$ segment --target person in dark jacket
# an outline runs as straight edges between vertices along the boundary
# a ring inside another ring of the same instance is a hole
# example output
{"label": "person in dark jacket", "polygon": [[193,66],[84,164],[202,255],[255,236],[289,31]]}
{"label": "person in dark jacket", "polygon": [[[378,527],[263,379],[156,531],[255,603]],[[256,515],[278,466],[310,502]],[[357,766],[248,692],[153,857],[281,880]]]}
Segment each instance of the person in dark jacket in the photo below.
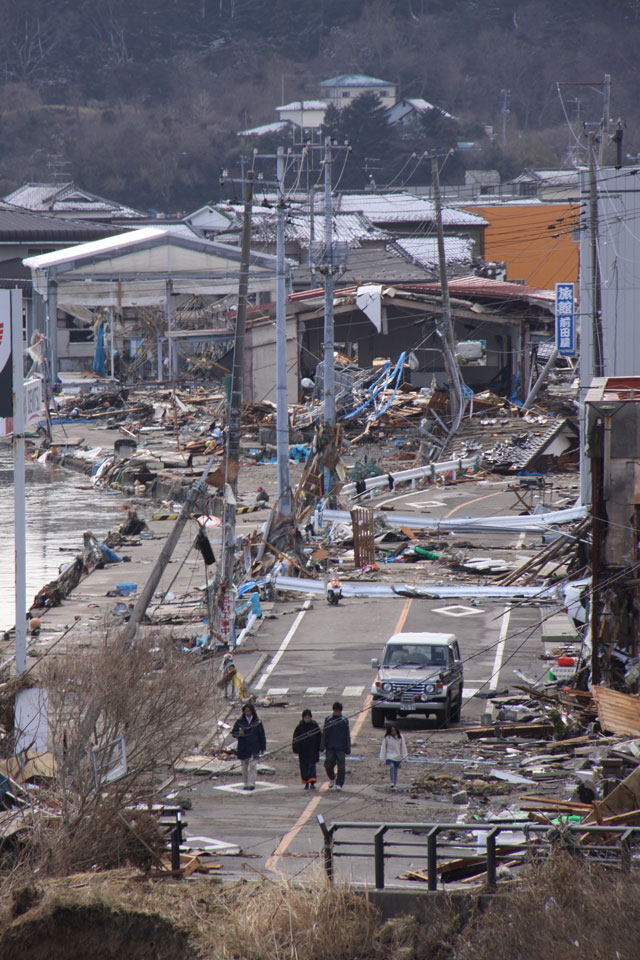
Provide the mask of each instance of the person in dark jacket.
{"label": "person in dark jacket", "polygon": [[351,751],[350,731],[348,719],[342,716],[343,705],[339,702],[334,702],[332,709],[332,714],[325,718],[320,749],[325,751],[325,769],[329,778],[329,789],[342,790],[344,784],[346,768],[346,757]]}
{"label": "person in dark jacket", "polygon": [[257,758],[266,751],[266,738],[263,724],[259,719],[253,704],[247,703],[243,708],[242,715],[236,722],[232,730],[232,736],[238,740],[237,755],[241,762],[244,790],[249,791],[255,790],[257,763]]}
{"label": "person in dark jacket", "polygon": [[312,718],[312,713],[310,709],[305,709],[302,714],[302,720],[296,727],[293,734],[292,749],[294,753],[298,755],[301,779],[305,790],[315,790],[316,778],[316,765],[319,758],[321,735],[320,727]]}

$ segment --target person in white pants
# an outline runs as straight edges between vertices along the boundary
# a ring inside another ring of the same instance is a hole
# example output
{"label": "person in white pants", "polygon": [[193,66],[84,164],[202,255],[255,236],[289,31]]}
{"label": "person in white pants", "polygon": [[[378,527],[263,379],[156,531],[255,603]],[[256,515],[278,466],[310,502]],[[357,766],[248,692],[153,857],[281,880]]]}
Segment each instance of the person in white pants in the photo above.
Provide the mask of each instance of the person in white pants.
{"label": "person in white pants", "polygon": [[405,740],[401,732],[397,727],[392,725],[388,728],[382,741],[380,752],[380,761],[386,763],[389,769],[390,783],[390,789],[395,791],[397,784],[398,772],[402,761],[408,759],[408,752]]}

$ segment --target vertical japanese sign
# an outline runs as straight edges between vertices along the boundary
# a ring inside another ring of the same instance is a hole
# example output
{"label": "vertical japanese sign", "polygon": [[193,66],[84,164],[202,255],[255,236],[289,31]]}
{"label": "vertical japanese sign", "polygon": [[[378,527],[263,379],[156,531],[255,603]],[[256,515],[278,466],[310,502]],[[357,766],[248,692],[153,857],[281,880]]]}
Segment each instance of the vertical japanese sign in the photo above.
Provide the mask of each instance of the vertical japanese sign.
{"label": "vertical japanese sign", "polygon": [[10,290],[0,290],[0,436],[9,436],[13,430],[13,385],[12,362],[12,340],[10,294]]}
{"label": "vertical japanese sign", "polygon": [[566,283],[556,283],[556,300],[555,304],[556,324],[556,345],[559,353],[565,356],[576,356],[576,332],[574,300],[574,283],[568,282]]}

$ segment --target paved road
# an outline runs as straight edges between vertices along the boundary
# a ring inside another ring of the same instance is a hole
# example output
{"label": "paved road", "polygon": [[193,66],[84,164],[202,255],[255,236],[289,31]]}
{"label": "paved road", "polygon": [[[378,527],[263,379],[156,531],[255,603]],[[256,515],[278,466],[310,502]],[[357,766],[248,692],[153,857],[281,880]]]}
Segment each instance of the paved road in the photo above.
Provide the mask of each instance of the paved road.
{"label": "paved road", "polygon": [[[269,754],[265,759],[274,772],[260,777],[257,792],[248,795],[239,789],[240,777],[200,783],[193,794],[194,809],[189,814],[190,832],[239,844],[246,856],[224,859],[224,873],[292,875],[318,868],[321,836],[316,817],[321,813],[327,823],[337,820],[448,821],[461,810],[447,803],[410,792],[411,780],[427,770],[447,770],[461,775],[464,765],[482,762],[464,734],[465,726],[476,725],[487,706],[481,694],[514,687],[518,680],[514,669],[536,678],[546,672],[539,660],[542,617],[548,614],[550,607],[462,601],[349,599],[332,609],[323,600],[299,598],[277,602],[273,618],[264,622],[255,640],[258,650],[269,657],[253,681],[255,695],[287,706],[262,707],[260,711],[267,733]],[[385,770],[378,761],[381,732],[372,728],[369,715],[369,691],[375,675],[369,660],[380,655],[385,639],[401,629],[452,632],[458,637],[465,665],[465,696],[461,723],[447,732],[438,730],[434,719],[412,718],[403,721],[411,759],[401,770],[401,789],[395,794],[389,793]],[[319,790],[311,795],[301,790],[296,761],[290,751],[291,734],[303,708],[310,707],[321,724],[335,699],[340,699],[351,724],[353,749],[347,764],[347,781],[342,794],[329,793],[323,768],[319,768]],[[410,506],[438,516],[455,516],[518,513],[522,508],[502,481],[416,491],[379,498],[404,509]],[[486,555],[497,546],[511,548],[510,558],[517,558],[524,544],[524,536],[483,535],[477,539],[478,555]],[[372,882],[372,860],[341,860],[338,870],[356,880]],[[436,578],[437,566],[428,570]]]}

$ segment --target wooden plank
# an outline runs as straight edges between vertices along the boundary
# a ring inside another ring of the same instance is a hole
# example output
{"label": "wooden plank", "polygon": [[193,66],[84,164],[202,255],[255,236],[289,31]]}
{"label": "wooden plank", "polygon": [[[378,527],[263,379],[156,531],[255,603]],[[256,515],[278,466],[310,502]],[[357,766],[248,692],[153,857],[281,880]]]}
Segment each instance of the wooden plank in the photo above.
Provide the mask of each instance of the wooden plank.
{"label": "wooden plank", "polygon": [[592,692],[597,705],[600,725],[603,731],[624,736],[640,736],[640,697],[620,692],[595,684],[592,688]]}
{"label": "wooden plank", "polygon": [[[540,723],[519,724],[499,723],[500,734],[505,737],[514,736],[519,736],[527,738],[534,738],[538,737],[543,738],[552,736],[554,729],[553,724],[545,722]],[[473,740],[485,737],[492,737],[496,735],[494,726],[488,727],[479,727],[467,729],[466,732],[468,739]]]}

